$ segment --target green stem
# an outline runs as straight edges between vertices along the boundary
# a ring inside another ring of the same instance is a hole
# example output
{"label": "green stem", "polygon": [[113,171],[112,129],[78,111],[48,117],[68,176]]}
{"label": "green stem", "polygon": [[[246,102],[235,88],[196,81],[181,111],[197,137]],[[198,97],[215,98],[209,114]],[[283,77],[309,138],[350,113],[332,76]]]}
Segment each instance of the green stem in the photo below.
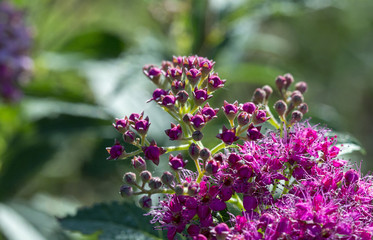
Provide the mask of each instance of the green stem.
{"label": "green stem", "polygon": [[212,149],[211,150],[211,155],[213,155],[217,152],[225,147],[225,143],[223,142],[221,142],[221,143],[217,145]]}
{"label": "green stem", "polygon": [[174,146],[164,147],[164,149],[166,150],[166,154],[167,153],[175,151],[179,151],[188,150],[190,145],[191,144],[182,144],[184,145]]}
{"label": "green stem", "polygon": [[128,158],[128,157],[132,157],[133,156],[141,153],[142,151],[141,147],[140,149],[137,150],[133,152],[129,153],[125,153],[120,156],[121,157],[116,160],[124,160]]}
{"label": "green stem", "polygon": [[235,204],[242,212],[244,209],[243,203],[242,201],[238,195],[237,194],[236,192],[233,196],[233,197],[236,201]]}
{"label": "green stem", "polygon": [[277,129],[280,129],[280,125],[279,124],[276,120],[274,116],[271,112],[267,104],[266,106],[266,110],[270,118],[269,118],[268,122]]}

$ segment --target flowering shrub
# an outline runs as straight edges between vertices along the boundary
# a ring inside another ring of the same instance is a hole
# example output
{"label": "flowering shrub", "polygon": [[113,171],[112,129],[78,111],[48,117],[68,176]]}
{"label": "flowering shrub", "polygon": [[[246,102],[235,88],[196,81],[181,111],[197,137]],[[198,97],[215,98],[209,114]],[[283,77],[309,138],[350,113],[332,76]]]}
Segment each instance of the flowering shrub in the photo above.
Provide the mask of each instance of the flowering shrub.
{"label": "flowering shrub", "polygon": [[32,60],[27,56],[31,45],[31,35],[29,30],[25,25],[23,15],[23,13],[13,8],[10,4],[5,1],[0,3],[0,96],[7,101],[16,101],[23,95],[19,89],[19,85],[25,80],[27,80],[30,71],[32,67]]}
{"label": "flowering shrub", "polygon": [[[225,82],[213,70],[215,62],[205,58],[196,56],[174,57],[172,62],[164,61],[160,68],[152,65],[145,66],[143,70],[146,76],[157,86],[148,102],[154,101],[175,120],[164,133],[170,140],[176,142],[175,146],[159,146],[155,140],[149,140],[147,134],[151,124],[150,120],[142,113],[134,113],[121,119],[116,119],[113,125],[123,137],[123,141],[139,148],[129,153],[117,139],[114,145],[108,148],[109,160],[127,159],[132,156],[132,165],[136,172],[126,172],[123,177],[124,184],[120,189],[120,193],[123,197],[140,196],[139,203],[142,208],[148,209],[155,228],[167,230],[167,239],[174,239],[177,233],[196,239],[371,239],[373,228],[372,203],[373,197],[372,176],[363,176],[346,161],[338,157],[340,150],[336,145],[337,136],[328,136],[329,130],[300,121],[309,109],[302,96],[307,90],[307,84],[303,82],[294,83],[293,77],[289,74],[277,77],[275,84],[281,98],[272,106],[278,118],[272,114],[267,102],[273,91],[271,87],[267,85],[254,91],[251,102],[242,103],[225,101],[221,109],[227,121],[227,125],[223,126],[216,136],[222,142],[211,148],[205,148],[204,143],[204,127],[218,117],[219,108],[214,108],[207,102],[212,98],[215,91],[224,86]],[[161,160],[168,161],[169,170],[165,170],[161,176],[154,176],[146,169],[149,164],[158,165]],[[263,123],[270,123],[274,128],[265,133],[261,132]],[[164,198],[156,203],[153,194],[164,194]]]}

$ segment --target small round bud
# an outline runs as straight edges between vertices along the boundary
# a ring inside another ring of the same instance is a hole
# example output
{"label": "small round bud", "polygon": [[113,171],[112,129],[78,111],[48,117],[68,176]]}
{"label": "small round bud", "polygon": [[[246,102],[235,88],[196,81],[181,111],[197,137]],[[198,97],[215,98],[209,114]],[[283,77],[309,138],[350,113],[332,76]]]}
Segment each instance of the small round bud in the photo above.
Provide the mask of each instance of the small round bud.
{"label": "small round bud", "polygon": [[124,174],[123,178],[123,182],[131,185],[135,183],[136,183],[136,174],[132,172],[127,172],[129,173]]}
{"label": "small round bud", "polygon": [[192,119],[193,115],[189,113],[188,113],[184,115],[182,120],[183,120],[184,123],[189,124],[190,124],[190,123]]}
{"label": "small round bud", "polygon": [[123,138],[124,142],[132,144],[130,143],[133,143],[135,141],[136,135],[133,131],[129,130],[128,130],[123,134]]}
{"label": "small round bud", "polygon": [[181,104],[185,104],[185,103],[188,99],[189,95],[188,94],[185,90],[184,90],[177,92],[176,97],[176,98]]}
{"label": "small round bud", "polygon": [[188,186],[188,191],[187,191],[189,196],[194,196],[198,193],[199,189],[199,187],[197,183],[193,182],[191,182]]}
{"label": "small round bud", "polygon": [[353,169],[351,169],[347,171],[344,176],[347,186],[348,185],[352,184],[358,181],[359,179],[359,175],[357,171]]}
{"label": "small round bud", "polygon": [[293,123],[301,121],[301,120],[303,117],[303,115],[300,111],[296,110],[294,111],[293,112],[291,118],[291,122]]}
{"label": "small round bud", "polygon": [[139,202],[140,206],[141,207],[145,209],[147,209],[151,207],[152,205],[152,200],[151,198],[147,196],[142,196],[144,197],[140,198]]}
{"label": "small round bud", "polygon": [[254,92],[252,99],[252,101],[256,104],[258,104],[263,103],[263,102],[266,97],[266,93],[263,89],[257,88]]}
{"label": "small round bud", "polygon": [[240,105],[240,108],[241,110],[246,112],[250,114],[254,113],[254,112],[256,109],[256,105],[254,103],[250,102],[246,102],[246,103]]}
{"label": "small round bud", "polygon": [[268,100],[270,96],[273,92],[272,88],[268,85],[263,86],[262,88],[265,92],[266,93],[265,98],[265,100]]}
{"label": "small round bud", "polygon": [[169,185],[173,182],[174,178],[173,174],[168,171],[167,171],[163,173],[161,177],[161,179],[162,183],[166,185]]}
{"label": "small round bud", "polygon": [[134,168],[135,169],[139,171],[143,171],[146,170],[146,164],[145,160],[141,157],[135,156],[132,160],[132,164]]}
{"label": "small round bud", "polygon": [[306,114],[308,111],[308,105],[306,103],[302,103],[298,106],[298,110],[303,114]]}
{"label": "small round bud", "polygon": [[278,76],[275,81],[276,85],[280,92],[281,92],[284,87],[286,83],[286,80],[284,76]]}
{"label": "small round bud", "polygon": [[152,189],[159,189],[162,185],[161,179],[158,177],[154,177],[150,179],[148,183],[149,187]]}
{"label": "small round bud", "polygon": [[287,110],[287,105],[283,100],[279,100],[275,103],[274,107],[275,111],[280,115],[278,116],[284,116],[284,115]]}
{"label": "small round bud", "polygon": [[176,195],[180,195],[184,194],[184,187],[181,185],[176,185],[175,188],[175,193]]}
{"label": "small round bud", "polygon": [[219,166],[218,162],[214,160],[210,160],[206,165],[205,169],[207,173],[212,174],[213,174],[217,173]]}
{"label": "small round bud", "polygon": [[203,148],[200,152],[200,156],[203,161],[205,161],[210,158],[211,154],[210,150],[206,148]]}
{"label": "small round bud", "polygon": [[238,115],[237,120],[238,124],[241,126],[243,126],[249,123],[250,121],[250,115],[246,112],[242,112]]}
{"label": "small round bud", "polygon": [[152,175],[149,171],[145,170],[146,171],[142,171],[140,174],[140,177],[143,182],[148,182],[152,177]]}
{"label": "small round bud", "polygon": [[301,92],[302,94],[306,92],[308,87],[306,82],[305,82],[301,81],[303,82],[299,82],[295,85],[295,89]]}
{"label": "small round bud", "polygon": [[197,130],[193,132],[192,136],[193,140],[197,141],[201,141],[203,137],[203,133],[201,131]]}
{"label": "small round bud", "polygon": [[198,159],[200,151],[200,147],[194,143],[193,142],[190,146],[188,152],[189,150],[189,154],[193,160],[194,160]]}
{"label": "small round bud", "polygon": [[291,95],[291,101],[294,106],[297,106],[301,104],[304,100],[304,98],[301,92],[297,90],[295,90]]}
{"label": "small round bud", "polygon": [[288,88],[294,81],[294,80],[293,76],[289,73],[288,73],[284,75],[285,80],[286,78],[285,89],[289,89]]}
{"label": "small round bud", "polygon": [[122,185],[120,189],[120,190],[119,194],[120,193],[122,197],[128,197],[132,196],[133,192],[133,190],[131,186],[127,185]]}

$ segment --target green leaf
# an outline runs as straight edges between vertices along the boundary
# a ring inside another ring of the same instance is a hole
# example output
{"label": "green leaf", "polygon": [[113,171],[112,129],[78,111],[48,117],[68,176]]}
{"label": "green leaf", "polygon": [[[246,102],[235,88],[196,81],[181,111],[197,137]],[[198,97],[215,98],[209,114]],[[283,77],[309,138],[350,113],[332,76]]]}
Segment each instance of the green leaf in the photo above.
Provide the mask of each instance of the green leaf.
{"label": "green leaf", "polygon": [[159,239],[159,235],[162,231],[154,231],[150,222],[150,217],[144,216],[144,211],[133,204],[114,202],[110,204],[103,203],[94,205],[93,207],[80,209],[75,216],[69,216],[59,220],[63,228],[72,231],[78,231],[84,234],[91,234],[100,231],[99,239],[104,240],[121,239],[119,240],[130,239],[144,240],[147,239]]}
{"label": "green leaf", "polygon": [[337,142],[336,146],[340,149],[339,156],[349,154],[353,152],[359,152],[363,154],[367,154],[366,153],[365,149],[361,146],[361,144],[358,139],[357,139],[351,135],[350,134],[333,131],[332,131],[327,134],[327,135],[333,137],[333,136],[337,136]]}
{"label": "green leaf", "polygon": [[352,143],[349,143],[345,144],[337,144],[336,146],[340,149],[339,156],[349,154],[356,151],[360,152],[364,154],[365,152],[365,150],[360,146],[356,144]]}

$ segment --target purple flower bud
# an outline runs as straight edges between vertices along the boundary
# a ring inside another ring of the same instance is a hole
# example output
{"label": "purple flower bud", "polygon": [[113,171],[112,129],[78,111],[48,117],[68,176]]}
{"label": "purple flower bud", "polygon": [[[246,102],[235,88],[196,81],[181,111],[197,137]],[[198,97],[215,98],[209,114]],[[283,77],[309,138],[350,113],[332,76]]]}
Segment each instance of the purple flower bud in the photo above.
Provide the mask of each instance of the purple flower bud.
{"label": "purple flower bud", "polygon": [[193,92],[193,95],[196,105],[200,106],[201,105],[206,101],[212,97],[213,96],[208,94],[206,89],[199,89],[195,88]]}
{"label": "purple flower bud", "polygon": [[302,93],[303,94],[306,92],[308,87],[306,82],[299,82],[295,85],[295,89]]}
{"label": "purple flower bud", "polygon": [[228,129],[224,126],[223,125],[222,133],[218,134],[216,137],[222,140],[225,144],[230,145],[234,142],[238,140],[240,139],[238,138],[240,137],[236,136],[236,128],[230,129]]}
{"label": "purple flower bud", "polygon": [[144,208],[145,209],[149,209],[152,205],[152,200],[151,198],[147,196],[142,196],[144,197],[140,198],[139,203],[140,207]]}
{"label": "purple flower bud", "polygon": [[291,95],[291,103],[295,106],[297,106],[301,104],[304,100],[302,93],[299,91],[295,90]]}
{"label": "purple flower bud", "polygon": [[214,109],[210,107],[209,103],[208,103],[199,111],[200,115],[202,115],[205,119],[205,121],[209,121],[214,118],[216,118],[216,115],[219,110],[218,108]]}
{"label": "purple flower bud", "polygon": [[151,189],[155,189],[155,190],[160,188],[162,185],[161,179],[158,177],[153,177],[149,180],[148,185]]}
{"label": "purple flower bud", "polygon": [[238,111],[238,102],[236,101],[232,104],[230,104],[226,101],[224,99],[224,106],[221,108],[223,109],[226,116],[229,120],[233,120],[236,116]]}
{"label": "purple flower bud", "polygon": [[276,112],[277,112],[279,116],[284,116],[285,112],[286,114],[287,109],[287,105],[283,100],[279,100],[274,104],[274,108]]}
{"label": "purple flower bud", "polygon": [[161,97],[161,101],[158,103],[165,107],[170,108],[174,107],[176,101],[176,97],[171,93],[172,94],[166,95]]}
{"label": "purple flower bud", "polygon": [[147,116],[145,119],[139,120],[134,124],[134,129],[141,135],[146,135],[148,131],[150,125],[149,120],[149,119]]}
{"label": "purple flower bud", "polygon": [[173,170],[181,170],[185,167],[186,163],[187,162],[184,162],[181,154],[179,154],[176,156],[175,157],[171,154],[170,153],[169,160],[169,164]]}
{"label": "purple flower bud", "polygon": [[194,182],[191,182],[188,186],[188,195],[190,196],[194,196],[198,193],[199,189],[199,187],[198,183]]}
{"label": "purple flower bud", "polygon": [[260,133],[261,127],[262,126],[256,127],[255,128],[253,124],[250,124],[248,129],[247,131],[247,135],[249,139],[249,140],[253,140],[254,141],[262,138],[264,136]]}
{"label": "purple flower bud", "polygon": [[139,113],[141,114],[133,113],[129,116],[129,119],[130,123],[134,124],[135,123],[139,120],[141,120],[143,117],[144,112]]}
{"label": "purple flower bud", "polygon": [[244,111],[250,114],[254,113],[254,112],[256,109],[256,105],[254,103],[250,102],[247,102],[243,104],[240,104],[240,110]]}
{"label": "purple flower bud", "polygon": [[194,67],[198,66],[198,58],[195,56],[187,56],[189,57],[184,57],[183,60],[183,66],[187,68],[188,69],[194,68]]}
{"label": "purple flower bud", "polygon": [[300,122],[303,117],[303,115],[300,111],[296,110],[294,111],[293,112],[291,116],[291,123],[293,123]]}
{"label": "purple flower bud", "polygon": [[124,151],[124,147],[117,141],[115,141],[115,144],[111,147],[106,148],[106,149],[110,155],[111,156],[106,159],[108,160],[115,160],[119,158],[122,154]]}
{"label": "purple flower bud", "polygon": [[208,240],[207,237],[202,234],[198,234],[198,236],[194,236],[193,239],[194,240]]}
{"label": "purple flower bud", "polygon": [[192,139],[196,141],[200,141],[202,140],[204,135],[203,134],[201,131],[197,130],[193,132],[192,135]]}
{"label": "purple flower bud", "polygon": [[238,115],[237,120],[238,124],[241,126],[243,126],[249,123],[250,121],[250,117],[249,113],[245,112],[242,112]]}
{"label": "purple flower bud", "polygon": [[162,96],[164,96],[168,94],[168,91],[167,91],[163,89],[158,88],[156,89],[155,89],[152,95],[152,98],[147,101],[148,102],[153,101],[151,100],[160,101]]}
{"label": "purple flower bud", "polygon": [[143,153],[144,151],[145,159],[150,160],[155,164],[158,165],[159,163],[159,159],[160,155],[166,152],[163,148],[157,146],[156,142],[154,141],[152,141],[148,147],[142,147]]}
{"label": "purple flower bud", "polygon": [[173,56],[173,61],[172,61],[174,66],[177,66],[182,67],[183,63],[183,57],[181,56]]}
{"label": "purple flower bud", "polygon": [[205,169],[207,173],[211,174],[212,175],[216,174],[219,168],[219,164],[220,165],[217,161],[213,160],[210,160],[206,165]]}
{"label": "purple flower bud", "polygon": [[189,153],[190,157],[194,160],[198,159],[200,151],[200,147],[194,143],[193,142],[190,146],[188,152],[189,150]]}
{"label": "purple flower bud", "polygon": [[263,102],[266,97],[266,93],[263,89],[259,88],[257,88],[254,92],[252,99],[252,100],[255,104],[259,104],[263,103]]}
{"label": "purple flower bud", "polygon": [[347,185],[353,184],[359,180],[359,175],[357,171],[353,169],[351,169],[347,171],[344,175],[345,181]]}
{"label": "purple flower bud", "polygon": [[123,134],[128,128],[129,127],[129,123],[127,117],[126,117],[122,119],[115,119],[115,123],[113,123],[113,125],[118,131],[119,132]]}
{"label": "purple flower bud", "polygon": [[227,81],[225,80],[221,80],[217,74],[212,74],[208,79],[208,89],[211,93],[212,92],[218,89],[223,87],[225,82]]}
{"label": "purple flower bud", "polygon": [[285,87],[284,85],[285,89],[289,89],[288,88],[294,81],[294,80],[293,76],[289,73],[288,73],[284,75],[285,80],[286,78]]}
{"label": "purple flower bud", "polygon": [[162,61],[161,67],[163,71],[163,73],[166,73],[169,68],[173,67],[173,63],[169,61]]}
{"label": "purple flower bud", "polygon": [[189,226],[187,230],[188,234],[193,237],[198,235],[200,231],[200,227],[197,225],[193,224]]}
{"label": "purple flower bud", "polygon": [[210,158],[211,154],[210,150],[206,148],[203,148],[200,152],[200,156],[203,161],[205,161]]}
{"label": "purple flower bud", "polygon": [[298,107],[298,109],[303,115],[307,113],[308,111],[308,105],[305,103],[301,103]]}
{"label": "purple flower bud", "polygon": [[207,76],[212,70],[215,64],[216,63],[207,59],[205,59],[199,62],[201,63],[199,65],[202,69],[202,74],[203,76]]}
{"label": "purple flower bud", "polygon": [[119,192],[122,197],[128,197],[132,196],[133,192],[133,190],[131,186],[126,185],[122,185],[120,188],[120,192]]}
{"label": "purple flower bud", "polygon": [[188,78],[189,82],[192,86],[192,87],[196,86],[200,79],[201,79],[202,73],[201,71],[195,68],[193,68],[189,70],[186,72],[187,80]]}
{"label": "purple flower bud", "polygon": [[282,90],[285,86],[287,81],[285,77],[283,76],[279,76],[276,78],[276,82],[275,80],[276,85],[280,92],[282,92]]}
{"label": "purple flower bud", "polygon": [[135,141],[136,135],[133,131],[129,130],[128,130],[123,134],[123,138],[124,142],[132,144]]}
{"label": "purple flower bud", "polygon": [[127,172],[129,173],[124,174],[123,178],[123,182],[131,185],[136,183],[136,174],[132,172]]}
{"label": "purple flower bud", "polygon": [[161,180],[163,184],[167,185],[171,185],[174,179],[174,178],[173,174],[168,171],[167,171],[163,173],[161,177]]}
{"label": "purple flower bud", "polygon": [[254,112],[253,121],[254,124],[259,124],[264,122],[268,120],[269,118],[270,117],[266,117],[266,111],[262,110],[258,110]]}
{"label": "purple flower bud", "polygon": [[140,174],[140,177],[142,181],[143,182],[145,183],[149,181],[152,177],[152,175],[149,171],[145,170],[146,171],[142,171]]}
{"label": "purple flower bud", "polygon": [[142,157],[136,156],[131,160],[133,161],[131,161],[134,168],[135,169],[139,171],[144,171],[146,168],[146,164],[145,160]]}
{"label": "purple flower bud", "polygon": [[171,89],[174,94],[175,94],[180,91],[185,89],[185,82],[179,80],[176,80],[172,81],[171,85]]}
{"label": "purple flower bud", "polygon": [[210,210],[217,211],[221,211],[225,209],[227,208],[225,207],[227,207],[225,202],[220,199],[216,198],[215,198],[211,200],[209,206],[212,209]]}
{"label": "purple flower bud", "polygon": [[238,170],[238,176],[242,178],[250,178],[252,176],[253,172],[252,168],[246,165],[241,166]]}
{"label": "purple flower bud", "polygon": [[182,70],[178,68],[169,68],[167,71],[166,77],[171,78],[173,80],[179,80],[180,82],[182,74]]}
{"label": "purple flower bud", "polygon": [[181,124],[176,125],[172,123],[171,124],[171,128],[166,130],[165,131],[166,135],[168,136],[170,140],[174,141],[175,140],[180,140],[182,137],[182,129],[180,125]]}
{"label": "purple flower bud", "polygon": [[228,162],[233,165],[237,163],[237,162],[241,160],[241,156],[235,153],[231,153],[228,158]]}
{"label": "purple flower bud", "polygon": [[230,232],[230,230],[228,226],[226,225],[228,224],[223,223],[219,223],[214,229],[214,231],[216,235],[217,240],[225,240]]}
{"label": "purple flower bud", "polygon": [[159,84],[160,78],[162,74],[161,70],[159,68],[155,67],[152,65],[145,65],[143,69],[144,74],[154,83],[157,84]]}
{"label": "purple flower bud", "polygon": [[191,125],[197,130],[198,130],[202,129],[205,125],[206,122],[205,121],[204,117],[201,115],[198,114],[194,116],[191,119]]}
{"label": "purple flower bud", "polygon": [[175,193],[177,196],[185,194],[184,193],[184,187],[181,185],[176,185],[175,188]]}
{"label": "purple flower bud", "polygon": [[262,88],[266,94],[265,97],[266,102],[268,100],[270,96],[273,92],[272,88],[268,85],[263,86]]}
{"label": "purple flower bud", "polygon": [[189,113],[188,113],[184,115],[182,120],[183,120],[184,123],[189,124],[190,124],[192,119],[193,115]]}
{"label": "purple flower bud", "polygon": [[176,99],[177,99],[179,103],[184,104],[186,103],[189,97],[188,93],[184,90],[180,91],[176,94]]}

